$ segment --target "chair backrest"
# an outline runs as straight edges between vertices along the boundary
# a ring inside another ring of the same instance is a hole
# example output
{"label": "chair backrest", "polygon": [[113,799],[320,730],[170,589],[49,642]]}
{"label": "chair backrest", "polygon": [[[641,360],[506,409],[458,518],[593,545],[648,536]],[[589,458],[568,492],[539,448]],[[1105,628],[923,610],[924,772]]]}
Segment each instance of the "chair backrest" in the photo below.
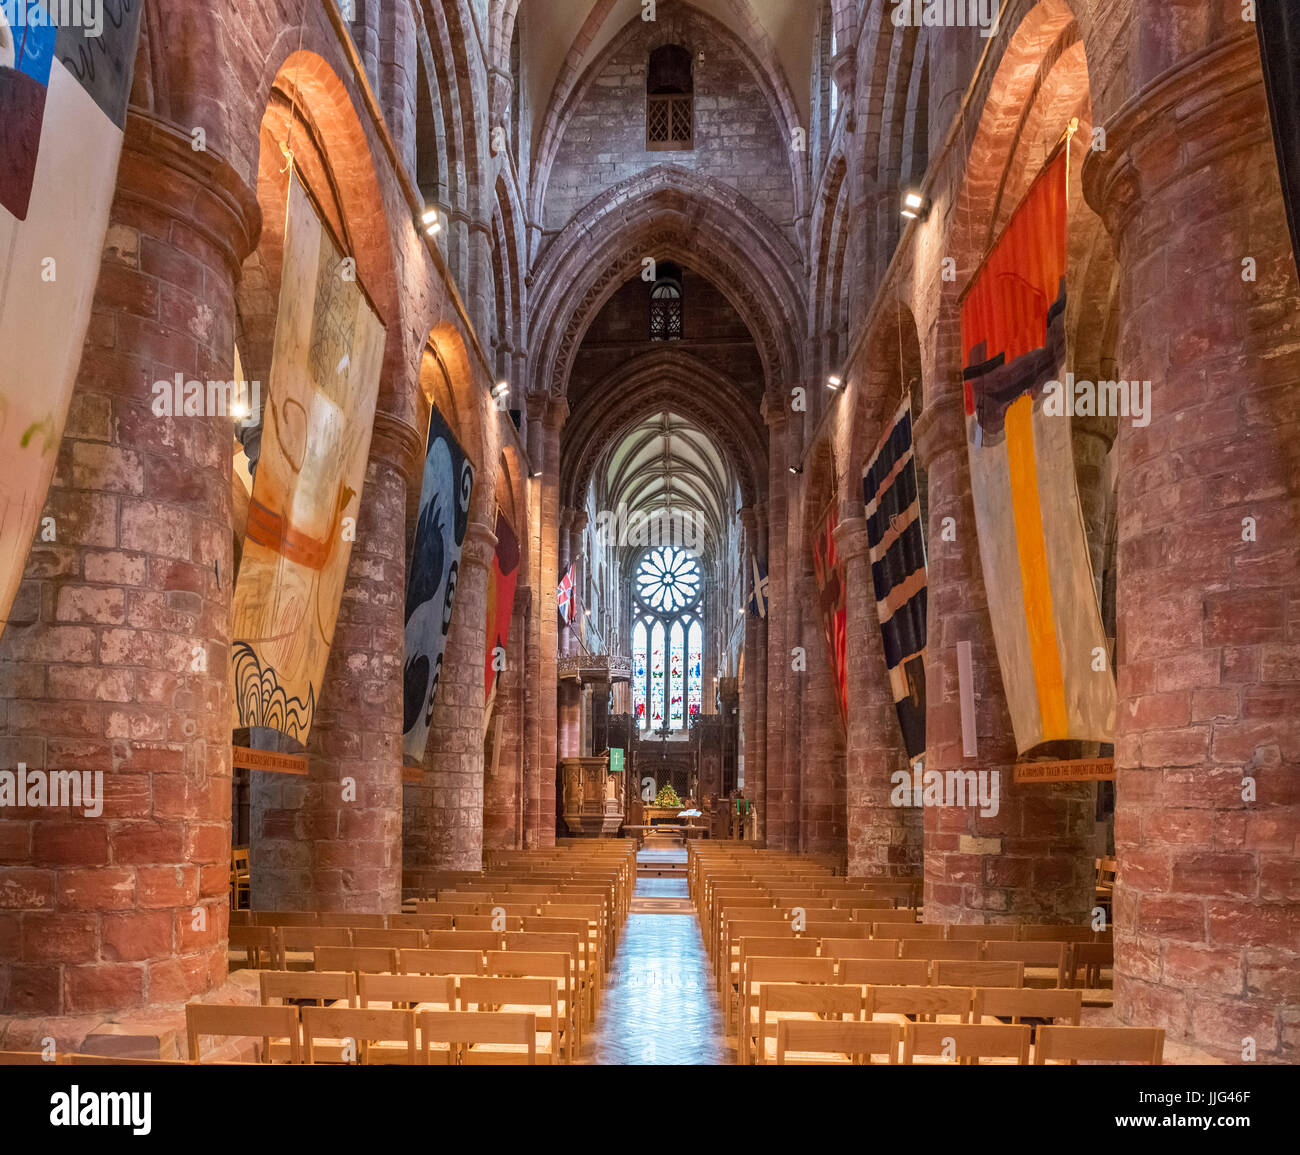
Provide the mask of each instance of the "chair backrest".
{"label": "chair backrest", "polygon": [[916,1055],[936,1056],[963,1064],[972,1064],[984,1059],[1013,1059],[1021,1066],[1029,1063],[1032,1028],[1025,1025],[1005,1025],[926,1023],[908,1022],[904,1030],[903,1063],[912,1064]]}
{"label": "chair backrest", "polygon": [[353,932],[353,945],[357,947],[388,947],[401,949],[420,948],[425,945],[425,933],[422,929],[408,928],[383,929],[377,928],[355,928]]}
{"label": "chair backrest", "polygon": [[441,914],[392,914],[387,917],[387,925],[391,929],[448,930],[452,929],[453,921],[451,915]]}
{"label": "chair backrest", "polygon": [[1019,940],[1025,942],[1075,942],[1092,941],[1095,935],[1090,924],[1039,925],[1035,924],[1020,924],[1019,929]]}
{"label": "chair backrest", "polygon": [[980,924],[949,924],[947,928],[947,937],[949,941],[1011,941],[1017,938],[1019,927],[1014,924],[988,925]]}
{"label": "chair backrest", "polygon": [[264,951],[267,956],[265,962],[275,969],[283,969],[284,965],[282,940],[279,927],[270,925],[260,925],[244,926],[233,925],[228,928],[228,943],[231,948],[245,950],[251,959],[255,952],[259,955]]}
{"label": "chair backrest", "polygon": [[373,1002],[389,1003],[395,1009],[415,1008],[419,1004],[437,1004],[451,1010],[457,1010],[456,993],[457,981],[455,977],[418,974],[360,974],[358,992],[361,1009],[368,1009]]}
{"label": "chair backrest", "polygon": [[904,958],[935,960],[976,960],[980,958],[981,943],[973,941],[957,941],[953,942],[923,939],[919,940],[905,940],[901,941],[900,956]]}
{"label": "chair backrest", "polygon": [[864,939],[833,937],[822,937],[821,942],[821,955],[843,960],[847,958],[860,959],[898,959],[899,941],[892,939]]}
{"label": "chair backrest", "polygon": [[316,1062],[316,1040],[350,1040],[356,1044],[355,1061],[363,1065],[371,1064],[377,1056],[372,1044],[400,1042],[405,1046],[405,1054],[388,1049],[393,1058],[402,1057],[409,1065],[417,1062],[417,1049],[414,1014],[410,1011],[386,1009],[320,1008],[308,1007],[301,1011],[307,1063]]}
{"label": "chair backrest", "polygon": [[969,1021],[974,989],[930,986],[880,986],[867,987],[865,1006],[866,1017],[870,1018],[877,1014],[914,1015],[927,1017],[940,1014],[958,1016],[961,1022]]}
{"label": "chair backrest", "polygon": [[442,1043],[461,1051],[476,1044],[523,1045],[526,1049],[526,1062],[533,1066],[536,1062],[536,1016],[531,1013],[477,1012],[424,1012],[416,1017],[424,1063],[430,1063],[431,1043]]}
{"label": "chair backrest", "polygon": [[980,1022],[987,1018],[1010,1019],[1014,1024],[1024,1017],[1062,1021],[1077,1026],[1080,1020],[1082,1004],[1082,990],[1027,988],[1022,989],[981,987],[976,990],[973,1012],[973,1021]]}
{"label": "chair backrest", "polygon": [[924,986],[929,984],[929,963],[924,960],[874,959],[842,958],[839,967],[839,982],[846,984],[896,986]]}
{"label": "chair backrest", "polygon": [[251,911],[251,925],[264,926],[310,926],[319,925],[319,916],[317,912]]}
{"label": "chair backrest", "polygon": [[834,959],[815,957],[808,958],[760,956],[746,958],[745,975],[746,991],[754,983],[806,983],[832,985],[836,983],[836,968]]}
{"label": "chair backrest", "polygon": [[56,1052],[54,1057],[47,1059],[42,1051],[0,1051],[0,1066],[19,1065],[58,1065],[70,1062],[70,1056],[60,1052]]}
{"label": "chair backrest", "polygon": [[859,937],[865,939],[871,937],[869,924],[848,921],[828,920],[816,918],[807,922],[802,933],[806,936],[815,938],[838,937]]}
{"label": "chair backrest", "polygon": [[766,1038],[775,1036],[777,1024],[768,1017],[783,1012],[809,1013],[824,1017],[832,1016],[840,1018],[846,1015],[857,1020],[862,1017],[863,995],[860,987],[841,985],[785,984],[771,982],[762,984],[758,999],[759,1009],[755,1053],[758,1063],[767,1063]]}
{"label": "chair backrest", "polygon": [[283,926],[278,928],[283,949],[287,951],[313,951],[320,946],[348,947],[352,945],[352,931],[345,927],[323,927],[312,925],[308,926]]}
{"label": "chair backrest", "polygon": [[487,953],[486,968],[489,975],[497,977],[540,977],[563,979],[567,991],[572,959],[568,954],[556,952],[492,951]]}
{"label": "chair backrest", "polygon": [[806,1020],[784,1019],[777,1024],[776,1064],[785,1065],[791,1052],[799,1054],[801,1062],[816,1062],[808,1055],[845,1056],[854,1064],[871,1064],[875,1055],[883,1055],[887,1064],[898,1062],[901,1029],[897,1024],[864,1022],[853,1020]]}
{"label": "chair backrest", "polygon": [[750,936],[739,939],[741,958],[745,959],[757,956],[788,958],[812,958],[818,955],[818,940],[806,938]]}
{"label": "chair backrest", "polygon": [[579,935],[585,939],[588,934],[589,927],[586,919],[556,917],[552,916],[533,916],[523,918],[523,931],[533,933],[567,933]]}
{"label": "chair backrest", "polygon": [[1042,1026],[1038,1028],[1035,1044],[1035,1063],[1086,1061],[1158,1065],[1162,1063],[1165,1032],[1161,1029],[1064,1026]]}
{"label": "chair backrest", "polygon": [[192,1060],[201,1060],[199,1041],[200,1036],[259,1038],[263,1040],[260,1055],[262,1062],[269,1062],[269,1040],[287,1038],[289,1042],[290,1058],[294,1064],[302,1061],[299,1034],[299,1009],[294,1006],[234,1006],[214,1004],[190,1003],[186,1008],[186,1022],[188,1053]]}
{"label": "chair backrest", "polygon": [[450,931],[429,931],[426,936],[428,948],[446,950],[473,950],[484,951],[502,949],[503,934],[494,931],[470,930],[452,930]]}
{"label": "chair backrest", "polygon": [[399,952],[399,972],[404,974],[455,975],[480,975],[484,973],[485,967],[483,952],[475,950],[405,949]]}
{"label": "chair backrest", "polygon": [[957,960],[935,960],[932,965],[932,983],[941,986],[998,987],[1023,988],[1023,963],[1017,961]]}
{"label": "chair backrest", "polygon": [[364,928],[381,929],[385,927],[387,915],[381,914],[366,914],[350,912],[323,912],[318,915],[318,923],[322,926],[344,926],[352,928]]}
{"label": "chair backrest", "polygon": [[905,907],[891,910],[870,908],[856,908],[854,915],[856,921],[868,921],[874,923],[896,923],[911,924],[917,922],[917,913],[914,909]]}
{"label": "chair backrest", "polygon": [[[559,980],[551,978],[466,977],[460,980],[460,1007],[465,1010],[495,1012],[500,1007],[527,1008],[537,1017],[536,1028],[539,1032],[557,1034],[562,1029],[559,1013]],[[548,1006],[549,1014],[541,1013]],[[525,1013],[516,1009],[510,1013]]]}
{"label": "chair backrest", "polygon": [[1018,961],[1024,963],[1026,967],[1055,968],[1057,972],[1057,986],[1064,986],[1067,979],[1066,971],[1070,944],[1063,942],[1046,942],[1024,941],[1005,942],[999,941],[986,941],[981,944],[983,958],[992,961]]}
{"label": "chair backrest", "polygon": [[886,932],[889,936],[904,940],[943,940],[946,936],[946,928],[944,924],[931,923],[927,924],[917,923],[912,924],[886,925]]}
{"label": "chair backrest", "polygon": [[314,969],[321,971],[336,971],[345,970],[361,973],[396,973],[397,949],[384,947],[318,947],[314,953]]}
{"label": "chair backrest", "polygon": [[265,971],[260,973],[260,1002],[265,1005],[280,1005],[287,999],[298,1001],[313,1000],[317,1006],[345,1000],[349,1006],[357,1006],[357,976],[351,971],[330,972],[312,971]]}

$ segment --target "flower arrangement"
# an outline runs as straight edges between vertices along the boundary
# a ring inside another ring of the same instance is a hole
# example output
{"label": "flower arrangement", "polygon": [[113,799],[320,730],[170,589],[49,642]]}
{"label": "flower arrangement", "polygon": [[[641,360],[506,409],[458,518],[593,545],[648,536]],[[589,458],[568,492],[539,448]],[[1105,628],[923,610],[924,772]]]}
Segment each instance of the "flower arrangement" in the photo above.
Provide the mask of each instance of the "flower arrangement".
{"label": "flower arrangement", "polygon": [[674,789],[671,784],[666,784],[658,791],[654,805],[665,808],[681,808],[684,804]]}

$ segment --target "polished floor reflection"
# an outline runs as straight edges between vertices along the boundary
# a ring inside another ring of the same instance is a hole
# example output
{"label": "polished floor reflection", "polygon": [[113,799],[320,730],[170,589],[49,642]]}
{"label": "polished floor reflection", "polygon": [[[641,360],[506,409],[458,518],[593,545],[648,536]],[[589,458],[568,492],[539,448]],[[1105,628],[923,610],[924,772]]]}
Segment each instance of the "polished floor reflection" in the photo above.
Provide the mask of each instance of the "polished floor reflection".
{"label": "polished floor reflection", "polygon": [[701,931],[689,905],[685,878],[639,878],[632,907],[594,1028],[582,1058],[587,1063],[605,1065],[718,1065],[732,1062]]}

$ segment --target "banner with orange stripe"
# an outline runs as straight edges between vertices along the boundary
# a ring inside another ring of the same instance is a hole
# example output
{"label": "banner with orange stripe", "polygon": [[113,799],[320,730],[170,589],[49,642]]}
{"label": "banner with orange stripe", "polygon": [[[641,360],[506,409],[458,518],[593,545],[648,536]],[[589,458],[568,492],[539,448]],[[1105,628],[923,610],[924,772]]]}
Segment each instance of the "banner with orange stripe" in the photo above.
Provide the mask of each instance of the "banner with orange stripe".
{"label": "banner with orange stripe", "polygon": [[1054,740],[1113,741],[1116,694],[1088,551],[1073,462],[1070,417],[1044,412],[1044,385],[1063,377],[1066,354],[1066,154],[1063,150],[1036,180],[984,264],[962,304],[962,346],[966,359],[964,386],[972,490],[982,567],[1005,692],[1019,753]]}

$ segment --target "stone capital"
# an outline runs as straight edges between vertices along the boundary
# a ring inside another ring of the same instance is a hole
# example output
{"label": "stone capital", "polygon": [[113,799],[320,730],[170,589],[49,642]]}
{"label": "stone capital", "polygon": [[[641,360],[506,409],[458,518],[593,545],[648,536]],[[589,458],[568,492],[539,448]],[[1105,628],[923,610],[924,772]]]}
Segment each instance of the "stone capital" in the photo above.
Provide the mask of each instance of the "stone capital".
{"label": "stone capital", "polygon": [[965,451],[966,431],[963,395],[956,389],[927,398],[922,414],[914,422],[914,436],[917,458],[922,467],[928,469],[949,452]]}
{"label": "stone capital", "polygon": [[462,547],[461,564],[462,570],[468,567],[481,568],[486,572],[492,564],[498,540],[493,530],[483,523],[472,521],[467,530],[465,540]]}
{"label": "stone capital", "polygon": [[846,563],[866,555],[869,549],[866,517],[854,517],[841,520],[836,528],[834,535],[839,558]]}
{"label": "stone capital", "polygon": [[[211,149],[195,151],[191,131],[133,106],[128,110],[122,156],[117,177],[117,196],[147,208],[152,213],[180,219],[210,243],[223,258],[236,284],[241,277],[243,262],[257,245],[263,221],[255,190],[249,186],[226,159]],[[159,167],[188,180],[193,187],[193,195],[178,196],[174,176],[158,177]]]}
{"label": "stone capital", "polygon": [[513,605],[514,612],[527,614],[531,611],[532,599],[532,590],[530,585],[517,585],[515,591]]}
{"label": "stone capital", "polygon": [[418,429],[389,414],[381,412],[376,414],[370,449],[370,459],[391,465],[399,471],[408,486],[418,484],[422,477],[424,440]]}

